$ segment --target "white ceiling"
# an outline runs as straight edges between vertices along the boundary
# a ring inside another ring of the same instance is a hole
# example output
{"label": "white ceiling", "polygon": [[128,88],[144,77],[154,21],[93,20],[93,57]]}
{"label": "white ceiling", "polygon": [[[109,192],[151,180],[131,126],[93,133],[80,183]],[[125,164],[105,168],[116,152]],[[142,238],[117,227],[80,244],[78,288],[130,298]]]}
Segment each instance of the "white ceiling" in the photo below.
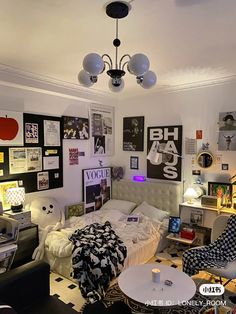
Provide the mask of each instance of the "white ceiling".
{"label": "white ceiling", "polygon": [[[236,73],[236,0],[129,0],[132,7],[128,17],[119,21],[119,37],[121,41],[119,52],[120,56],[126,53],[132,54],[142,52],[148,56],[151,64],[151,69],[158,74],[158,83],[156,88],[191,85],[228,79],[232,78]],[[102,0],[0,0],[0,63],[20,69],[71,83],[78,84],[77,75],[82,67],[83,58],[87,53],[94,52],[101,54],[108,53],[114,58],[114,49],[112,42],[115,37],[115,21],[105,15],[105,5],[109,2]],[[136,84],[135,77],[128,73],[125,76],[125,88],[123,93],[131,93],[136,94],[144,90]],[[104,73],[99,76],[99,81],[93,88],[103,91],[108,91],[108,76]]]}

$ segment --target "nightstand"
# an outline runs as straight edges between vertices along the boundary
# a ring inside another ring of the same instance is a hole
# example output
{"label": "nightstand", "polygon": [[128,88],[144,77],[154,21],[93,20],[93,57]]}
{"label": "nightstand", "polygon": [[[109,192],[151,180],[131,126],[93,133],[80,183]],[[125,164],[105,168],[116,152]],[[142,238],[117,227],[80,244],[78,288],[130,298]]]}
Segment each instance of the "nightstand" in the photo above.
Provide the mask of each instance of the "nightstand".
{"label": "nightstand", "polygon": [[180,237],[180,236],[181,235],[177,234],[170,233],[166,238],[172,241],[174,241],[182,244],[189,245],[189,246],[194,244],[195,240],[196,242],[197,237],[195,235],[194,239],[190,240],[185,238]]}
{"label": "nightstand", "polygon": [[30,226],[23,228],[19,230],[19,236],[17,244],[18,247],[16,252],[12,266],[12,268],[14,268],[26,263],[32,260],[32,255],[34,251],[34,249],[38,246],[39,242],[38,235],[38,225],[32,223]]}

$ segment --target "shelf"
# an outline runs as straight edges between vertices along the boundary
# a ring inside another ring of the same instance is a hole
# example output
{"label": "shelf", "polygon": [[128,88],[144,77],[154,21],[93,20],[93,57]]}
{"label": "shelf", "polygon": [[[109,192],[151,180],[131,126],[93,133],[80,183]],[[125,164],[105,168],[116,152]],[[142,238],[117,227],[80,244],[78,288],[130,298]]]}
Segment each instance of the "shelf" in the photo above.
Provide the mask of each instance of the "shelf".
{"label": "shelf", "polygon": [[185,238],[181,238],[178,234],[176,235],[172,233],[170,234],[169,234],[166,238],[170,240],[182,243],[189,245],[193,244],[194,242],[197,238],[196,235],[193,240],[190,240]]}

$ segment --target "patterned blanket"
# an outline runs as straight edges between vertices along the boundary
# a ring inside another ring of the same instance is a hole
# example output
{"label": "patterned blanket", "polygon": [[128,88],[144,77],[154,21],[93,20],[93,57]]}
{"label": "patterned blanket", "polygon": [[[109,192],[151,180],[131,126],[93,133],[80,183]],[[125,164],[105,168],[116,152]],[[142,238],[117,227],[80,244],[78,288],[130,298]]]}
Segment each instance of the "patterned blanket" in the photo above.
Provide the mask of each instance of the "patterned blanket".
{"label": "patterned blanket", "polygon": [[94,223],[74,232],[69,239],[73,243],[72,258],[72,265],[73,269],[72,274],[73,278],[77,280],[83,297],[92,303],[100,299],[104,296],[105,292],[109,285],[111,279],[119,275],[123,267],[124,261],[127,255],[127,250],[124,244],[112,229],[110,222],[106,221],[104,224]]}
{"label": "patterned blanket", "polygon": [[228,262],[236,260],[236,215],[231,215],[227,223],[227,225],[224,231],[215,241],[208,245],[203,247],[195,248],[187,250],[183,255],[183,271],[190,276],[197,274],[201,270],[214,267],[221,268],[225,267]]}

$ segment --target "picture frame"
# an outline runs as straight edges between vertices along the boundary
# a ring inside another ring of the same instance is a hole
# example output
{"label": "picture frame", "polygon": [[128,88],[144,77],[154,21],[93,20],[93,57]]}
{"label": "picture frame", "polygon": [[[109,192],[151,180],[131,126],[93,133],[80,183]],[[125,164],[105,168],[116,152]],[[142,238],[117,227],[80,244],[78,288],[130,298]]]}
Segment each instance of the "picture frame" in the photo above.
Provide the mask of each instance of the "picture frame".
{"label": "picture frame", "polygon": [[208,195],[213,196],[217,196],[217,198],[221,200],[220,202],[221,206],[226,207],[230,205],[231,208],[232,200],[232,185],[231,183],[215,182],[208,182]]}
{"label": "picture frame", "polygon": [[190,224],[192,225],[203,226],[203,222],[204,214],[203,210],[196,209],[192,209],[190,213]]}
{"label": "picture frame", "polygon": [[82,170],[83,190],[83,195],[84,209],[85,213],[87,213],[98,210],[109,200],[111,199],[111,167],[102,167],[98,168],[91,168]]}
{"label": "picture frame", "polygon": [[77,204],[73,204],[66,206],[65,210],[66,216],[65,214],[67,220],[68,219],[71,217],[76,217],[84,215],[84,202],[80,202]]}
{"label": "picture frame", "polygon": [[139,169],[139,160],[138,156],[131,156],[130,159],[130,169],[137,170]]}
{"label": "picture frame", "polygon": [[228,171],[229,169],[229,164],[222,164],[221,167],[223,171]]}
{"label": "picture frame", "polygon": [[144,149],[144,116],[136,116],[134,117],[124,117],[123,120],[123,151],[143,151]]}
{"label": "picture frame", "polygon": [[62,117],[63,123],[63,139],[74,139],[85,140],[89,139],[89,120],[88,118],[74,117],[68,116],[64,116]]}

